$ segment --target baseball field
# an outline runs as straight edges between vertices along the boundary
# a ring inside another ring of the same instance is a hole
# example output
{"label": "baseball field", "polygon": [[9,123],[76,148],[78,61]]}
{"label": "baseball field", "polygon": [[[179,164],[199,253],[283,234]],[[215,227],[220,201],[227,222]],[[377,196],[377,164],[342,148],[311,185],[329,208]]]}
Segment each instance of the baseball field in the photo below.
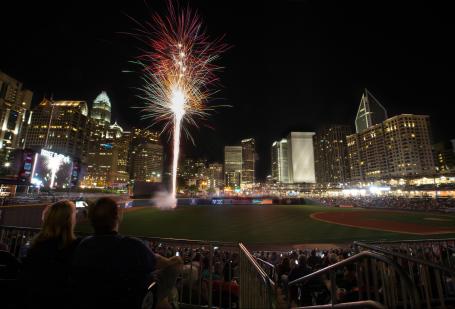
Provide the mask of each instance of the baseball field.
{"label": "baseball field", "polygon": [[[304,205],[237,205],[225,206],[185,206],[170,210],[160,210],[152,207],[132,208],[125,212],[120,228],[120,233],[138,236],[150,236],[155,237],[242,242],[249,244],[296,244],[319,243],[345,243],[357,240],[388,240],[455,237],[455,215],[410,211],[402,211],[350,208],[329,208],[320,206]],[[90,230],[84,225],[79,228],[84,231]]]}

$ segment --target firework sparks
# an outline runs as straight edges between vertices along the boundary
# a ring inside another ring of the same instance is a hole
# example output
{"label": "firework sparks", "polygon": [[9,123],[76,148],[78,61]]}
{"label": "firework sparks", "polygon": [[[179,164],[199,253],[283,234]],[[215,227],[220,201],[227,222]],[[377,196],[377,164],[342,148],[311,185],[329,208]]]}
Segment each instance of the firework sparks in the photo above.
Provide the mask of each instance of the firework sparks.
{"label": "firework sparks", "polygon": [[69,163],[70,161],[69,157],[49,151],[42,149],[40,154],[46,158],[46,166],[48,170],[49,170],[51,174],[50,179],[50,183],[49,188],[53,188],[57,172],[58,172],[61,166],[65,163]]}
{"label": "firework sparks", "polygon": [[52,188],[54,187],[55,177],[56,179],[56,174],[60,168],[62,161],[59,157],[48,157],[46,162],[47,166],[51,173],[50,179],[50,183],[49,187]]}
{"label": "firework sparks", "polygon": [[153,16],[153,24],[139,29],[145,40],[150,51],[146,51],[139,59],[138,63],[144,67],[144,83],[142,99],[147,103],[143,110],[143,119],[153,119],[153,124],[163,124],[163,131],[169,130],[173,134],[172,196],[175,200],[176,194],[176,178],[179,154],[180,140],[181,131],[194,142],[188,130],[189,125],[198,126],[198,121],[207,117],[213,108],[206,105],[207,99],[215,93],[211,88],[217,80],[215,72],[220,68],[213,63],[227,47],[218,39],[210,42],[202,26],[202,21],[198,14],[189,9],[183,10],[173,7],[171,2],[168,3],[169,14],[165,19],[158,15]]}

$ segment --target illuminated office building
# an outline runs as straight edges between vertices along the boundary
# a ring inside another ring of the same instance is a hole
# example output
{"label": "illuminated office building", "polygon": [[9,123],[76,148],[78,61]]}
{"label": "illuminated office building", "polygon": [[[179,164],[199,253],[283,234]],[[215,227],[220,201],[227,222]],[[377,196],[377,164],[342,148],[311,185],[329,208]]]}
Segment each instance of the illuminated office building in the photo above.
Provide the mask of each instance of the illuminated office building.
{"label": "illuminated office building", "polygon": [[122,134],[116,134],[110,139],[99,140],[97,144],[92,144],[90,148],[87,161],[87,171],[81,185],[85,187],[98,188],[126,188],[129,180],[128,163],[131,140],[131,133],[123,130],[119,125],[117,129]]}
{"label": "illuminated office building", "polygon": [[434,155],[436,167],[436,171],[441,174],[451,174],[451,175],[455,174],[455,150],[453,144],[449,141],[444,141],[446,142],[441,142],[434,145]]}
{"label": "illuminated office building", "polygon": [[273,182],[280,183],[290,183],[291,181],[289,175],[289,168],[288,147],[288,143],[286,139],[282,139],[281,141],[275,141],[272,145],[272,173],[271,177]]}
{"label": "illuminated office building", "polygon": [[346,183],[350,181],[349,163],[348,156],[348,151],[346,137],[347,136],[353,133],[351,127],[346,125],[333,125],[331,126],[326,126],[319,129],[314,137],[314,154],[316,178],[317,183],[326,184],[335,184]]}
{"label": "illuminated office building", "polygon": [[16,148],[22,148],[24,144],[23,138],[25,134],[26,125],[29,119],[29,111],[32,99],[33,93],[29,90],[23,88],[23,84],[15,79],[0,71],[0,166],[0,171],[7,165],[12,164],[9,162],[11,152]]}
{"label": "illuminated office building", "polygon": [[223,165],[219,163],[212,163],[208,165],[208,187],[211,189],[220,189],[224,186],[224,182]]}
{"label": "illuminated office building", "polygon": [[162,182],[163,174],[163,148],[159,143],[159,133],[144,129],[135,128],[132,132],[130,154],[130,178],[133,180],[152,182]]}
{"label": "illuminated office building", "polygon": [[372,126],[366,129],[362,133],[357,133],[347,136],[348,153],[351,177],[351,181],[371,181],[399,177],[432,176],[435,172],[435,166],[432,149],[430,121],[429,116],[423,115],[402,114],[387,119],[381,123]]}
{"label": "illuminated office building", "polygon": [[383,106],[366,88],[362,95],[358,110],[355,121],[356,133],[360,133],[376,124],[380,124],[388,118],[386,109]]}
{"label": "illuminated office building", "polygon": [[57,101],[45,99],[33,110],[30,124],[28,127],[25,139],[25,146],[36,151],[44,148],[51,151],[69,156],[72,158],[77,158],[85,162],[87,154],[91,128],[88,116],[88,109],[86,101],[79,101],[61,100]]}
{"label": "illuminated office building", "polygon": [[241,186],[252,186],[255,182],[255,141],[252,137],[248,139],[244,139],[241,141],[242,153],[242,159]]}
{"label": "illuminated office building", "polygon": [[314,132],[290,132],[287,138],[288,148],[289,177],[292,183],[316,183],[315,174],[313,140]]}
{"label": "illuminated office building", "polygon": [[96,98],[93,103],[93,104],[90,117],[95,120],[98,125],[105,126],[109,126],[111,121],[111,103],[109,98],[106,92],[102,91]]}
{"label": "illuminated office building", "polygon": [[224,164],[225,182],[225,186],[232,190],[239,189],[241,184],[242,174],[242,166],[243,168],[242,159],[242,146],[225,146],[224,151]]}

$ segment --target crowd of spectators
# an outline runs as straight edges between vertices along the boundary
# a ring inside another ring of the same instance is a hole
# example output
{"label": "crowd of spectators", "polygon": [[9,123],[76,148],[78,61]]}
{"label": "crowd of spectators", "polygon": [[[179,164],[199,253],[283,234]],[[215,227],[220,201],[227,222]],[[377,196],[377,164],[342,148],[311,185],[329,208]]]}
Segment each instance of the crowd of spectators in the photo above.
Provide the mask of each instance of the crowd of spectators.
{"label": "crowd of spectators", "polygon": [[174,289],[174,300],[177,298],[183,302],[203,305],[207,305],[209,301],[209,294],[211,289],[212,304],[224,308],[238,308],[239,303],[240,285],[239,275],[240,269],[238,248],[226,248],[212,247],[212,252],[209,247],[197,245],[191,247],[186,245],[167,244],[157,241],[147,242],[152,251],[162,256],[167,257],[179,256],[184,263]]}
{"label": "crowd of spectators", "polygon": [[[241,282],[238,247],[205,247],[200,245],[176,244],[136,239],[118,234],[118,229],[122,215],[117,203],[109,198],[102,198],[89,207],[88,218],[95,232],[92,236],[77,238],[74,233],[76,218],[75,204],[67,200],[54,203],[44,210],[42,229],[25,248],[20,248],[22,263],[19,279],[22,289],[27,292],[22,299],[24,308],[144,308],[142,304],[152,303],[158,308],[174,308],[179,301],[201,305],[211,304],[224,308],[238,308]],[[285,251],[256,251],[254,255],[281,289],[290,304],[297,306],[330,303],[331,281],[324,275],[308,281],[303,285],[289,285],[289,282],[343,260],[355,254],[354,248],[334,248]],[[374,207],[365,203],[387,208],[414,207],[426,209],[425,201],[438,208],[438,200],[416,200],[384,197],[380,198],[363,198],[350,198],[322,199],[319,201],[328,206],[351,205],[357,207]],[[358,299],[359,293],[354,263],[337,269],[335,282],[338,302],[348,302]],[[442,260],[434,260],[440,264],[447,254],[432,250],[425,251],[425,258],[435,255]],[[9,249],[0,243],[0,251]]]}
{"label": "crowd of spectators", "polygon": [[408,210],[428,211],[450,209],[455,209],[455,199],[449,198],[426,198],[418,197],[414,198],[386,196],[361,196],[357,197],[338,197],[312,198],[323,205],[331,207],[343,207],[349,206],[367,208],[380,208]]}
{"label": "crowd of spectators", "polygon": [[8,244],[0,243],[0,251],[9,251],[20,257],[20,267],[17,276],[22,296],[12,308],[153,308],[176,308],[179,301],[207,306],[211,294],[212,304],[225,308],[238,308],[240,288],[239,283],[239,260],[238,247],[230,248],[207,247],[195,245],[182,246],[119,235],[118,230],[122,215],[120,208],[115,201],[109,198],[102,198],[89,207],[88,218],[94,230],[94,235],[81,238],[75,236],[76,211],[75,206],[71,201],[65,200],[52,204],[43,211],[43,225],[39,233],[29,241],[18,243],[18,235],[14,236]]}
{"label": "crowd of spectators", "polygon": [[[313,305],[320,305],[330,303],[330,281],[324,276],[319,277],[306,282],[304,286],[300,285],[287,285],[291,282],[304,276],[350,257],[354,254],[353,248],[333,248],[320,250],[316,249],[309,250],[295,250],[287,252],[279,252],[275,251],[269,252],[261,251],[254,254],[261,262],[264,261],[273,265],[274,274],[270,274],[275,280],[277,284],[282,290],[284,295],[292,306]],[[336,271],[336,285],[337,297],[339,302],[346,302],[351,301],[358,297],[357,284],[353,266],[348,266]],[[267,268],[267,264],[262,266]]]}
{"label": "crowd of spectators", "polygon": [[[26,252],[22,254],[21,265],[15,281],[22,297],[18,297],[13,304],[8,305],[12,308],[149,308],[153,304],[154,308],[172,308],[171,293],[183,264],[182,258],[175,256],[167,258],[153,252],[142,240],[119,234],[118,229],[122,215],[117,203],[109,198],[101,198],[90,207],[88,214],[90,223],[94,230],[94,235],[82,238],[76,237],[74,231],[76,220],[75,204],[67,200],[56,202],[45,209],[43,215],[43,224],[39,233],[24,247]],[[143,307],[143,300],[150,305]],[[4,304],[8,304],[4,298]]]}

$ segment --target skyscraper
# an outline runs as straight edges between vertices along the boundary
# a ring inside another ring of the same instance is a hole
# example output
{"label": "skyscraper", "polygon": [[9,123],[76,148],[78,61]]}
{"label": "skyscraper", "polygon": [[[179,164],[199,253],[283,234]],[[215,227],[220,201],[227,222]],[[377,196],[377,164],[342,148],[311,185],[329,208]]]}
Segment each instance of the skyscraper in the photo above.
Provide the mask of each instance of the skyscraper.
{"label": "skyscraper", "polygon": [[224,161],[225,183],[225,187],[228,187],[233,190],[240,188],[241,183],[242,165],[242,146],[225,146],[224,151]]}
{"label": "skyscraper", "polygon": [[351,181],[377,180],[384,179],[389,177],[388,159],[387,152],[385,145],[385,138],[382,123],[371,126],[358,135],[357,133],[347,136],[348,154],[350,163]]}
{"label": "skyscraper", "polygon": [[288,143],[286,139],[282,139],[281,141],[275,141],[272,145],[272,181],[279,183],[290,183],[291,181],[289,174],[289,170]]}
{"label": "skyscraper", "polygon": [[316,179],[317,183],[322,183],[326,184],[335,183],[344,183],[349,182],[350,178],[348,152],[346,136],[353,133],[351,127],[346,125],[332,125],[318,129],[314,138],[314,147],[315,165]]}
{"label": "skyscraper", "polygon": [[248,139],[244,139],[241,141],[242,151],[242,171],[241,176],[242,174],[241,186],[250,186],[255,183],[255,141],[252,137]]}
{"label": "skyscraper", "polygon": [[163,173],[163,148],[159,143],[159,134],[150,130],[134,128],[131,141],[130,166],[130,175],[131,179],[135,180],[151,182],[161,182]]}
{"label": "skyscraper", "polygon": [[292,183],[315,183],[315,174],[314,157],[313,140],[314,132],[290,132],[287,138],[288,146],[289,177]]}
{"label": "skyscraper", "polygon": [[118,135],[113,141],[113,145],[117,152],[117,156],[116,167],[113,175],[111,179],[112,179],[113,186],[121,186],[126,185],[129,180],[129,159],[131,143],[132,135],[130,131],[123,131],[123,128],[120,136]]}
{"label": "skyscraper", "polygon": [[0,161],[2,165],[8,161],[12,149],[23,147],[23,137],[25,132],[25,128],[29,117],[28,113],[32,99],[33,93],[29,90],[23,88],[23,84],[4,73],[0,71]]}
{"label": "skyscraper", "polygon": [[87,166],[87,171],[81,185],[86,187],[109,188],[125,188],[129,180],[128,163],[129,150],[131,141],[131,136],[130,132],[124,132],[120,126],[116,125],[115,135],[113,133],[111,138],[98,139],[93,142],[88,153]]}
{"label": "skyscraper", "polygon": [[358,110],[355,121],[356,133],[360,133],[372,126],[381,123],[387,119],[387,111],[379,101],[366,89],[362,95]]}
{"label": "skyscraper", "polygon": [[455,173],[455,149],[453,148],[453,144],[449,141],[444,141],[434,145],[434,154],[436,167],[438,173],[445,174],[451,174]]}
{"label": "skyscraper", "polygon": [[134,180],[144,181],[151,182],[161,182],[163,173],[163,147],[158,144],[146,143],[140,145],[136,147],[134,152],[132,169],[133,173]]}
{"label": "skyscraper", "polygon": [[195,182],[193,183],[197,182],[195,180],[196,168],[194,159],[190,158],[186,158],[180,161],[182,162],[179,164],[178,171],[178,176],[181,181],[186,187],[190,185],[190,183]]}
{"label": "skyscraper", "polygon": [[210,163],[208,167],[208,187],[211,189],[220,189],[223,187],[224,183],[223,169],[223,165],[219,163]]}
{"label": "skyscraper", "polygon": [[397,116],[392,117],[379,124],[374,125],[360,133],[357,133],[347,136],[348,152],[351,176],[351,181],[368,181],[385,179],[393,177],[403,177],[426,176],[434,175],[435,167],[431,143],[431,130],[429,120],[429,116],[421,115],[402,114]]}
{"label": "skyscraper", "polygon": [[402,114],[390,118],[383,122],[383,127],[385,139],[385,146],[387,151],[388,165],[391,177],[421,175],[433,175],[435,172],[435,166],[432,148],[432,141],[431,128],[429,116],[425,115],[418,115]]}
{"label": "skyscraper", "polygon": [[109,139],[114,139],[122,137],[123,133],[123,128],[118,125],[117,122],[113,122],[115,123],[111,125],[110,124],[106,133],[106,138]]}
{"label": "skyscraper", "polygon": [[25,142],[26,147],[37,151],[44,148],[51,151],[69,156],[73,158],[78,158],[85,162],[89,142],[90,128],[88,116],[88,109],[86,101],[70,101],[66,100],[58,101],[44,99],[33,111],[30,124],[28,127]]}
{"label": "skyscraper", "polygon": [[90,117],[95,120],[97,124],[102,126],[106,126],[110,125],[111,117],[111,103],[109,98],[106,92],[102,91],[96,98],[93,103],[93,104]]}

